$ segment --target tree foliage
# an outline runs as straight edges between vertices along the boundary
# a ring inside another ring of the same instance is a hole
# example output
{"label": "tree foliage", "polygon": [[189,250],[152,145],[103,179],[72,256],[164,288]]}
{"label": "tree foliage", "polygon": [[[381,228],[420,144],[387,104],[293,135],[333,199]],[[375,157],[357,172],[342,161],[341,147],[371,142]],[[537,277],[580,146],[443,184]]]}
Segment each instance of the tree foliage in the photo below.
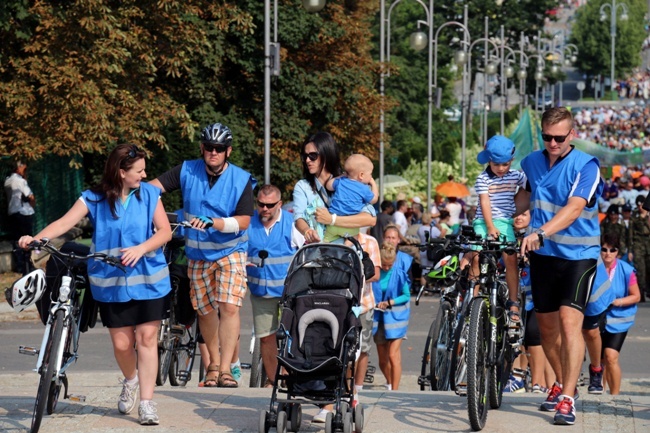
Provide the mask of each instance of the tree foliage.
{"label": "tree foliage", "polygon": [[[577,67],[590,76],[601,74],[609,78],[611,69],[611,41],[610,30],[612,1],[598,0],[593,0],[588,2],[578,10],[576,22],[574,23],[571,38],[571,42],[577,45],[579,52]],[[615,53],[615,77],[621,77],[627,75],[635,68],[641,65],[642,60],[640,54],[643,41],[646,36],[644,28],[644,18],[647,12],[647,4],[645,0],[626,0],[616,2],[626,4],[628,8],[628,20],[622,20],[622,10],[617,6]],[[605,20],[601,21],[600,7],[606,3],[611,6],[605,8]]]}

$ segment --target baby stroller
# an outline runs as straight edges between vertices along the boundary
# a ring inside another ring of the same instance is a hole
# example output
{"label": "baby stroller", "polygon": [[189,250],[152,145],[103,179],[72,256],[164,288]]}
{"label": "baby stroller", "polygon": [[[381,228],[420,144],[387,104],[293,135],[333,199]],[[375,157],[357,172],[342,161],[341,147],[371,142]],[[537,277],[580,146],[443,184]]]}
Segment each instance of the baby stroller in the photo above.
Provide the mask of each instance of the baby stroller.
{"label": "baby stroller", "polygon": [[[269,409],[260,412],[259,433],[267,433],[272,426],[280,433],[299,431],[302,415],[301,404],[334,405],[334,411],[328,414],[325,425],[326,433],[338,431],[362,433],[364,418],[362,404],[353,407],[354,372],[355,356],[360,343],[361,323],[353,312],[353,307],[358,307],[364,282],[361,248],[356,239],[347,238],[354,246],[321,243],[304,246],[296,253],[288,270],[280,303],[282,310],[280,326],[276,334],[279,346],[278,365]],[[278,394],[286,394],[286,398],[279,398]]]}

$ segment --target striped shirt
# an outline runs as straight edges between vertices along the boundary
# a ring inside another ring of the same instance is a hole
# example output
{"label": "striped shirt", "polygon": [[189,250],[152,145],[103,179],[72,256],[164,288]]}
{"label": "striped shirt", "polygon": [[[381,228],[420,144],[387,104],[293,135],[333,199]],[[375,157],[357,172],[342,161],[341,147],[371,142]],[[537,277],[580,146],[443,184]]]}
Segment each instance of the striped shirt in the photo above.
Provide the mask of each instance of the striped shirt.
{"label": "striped shirt", "polygon": [[[523,172],[515,170],[509,170],[503,177],[499,177],[493,173],[489,166],[477,177],[475,185],[476,192],[479,196],[483,194],[488,194],[490,202],[492,217],[493,219],[502,218],[506,219],[513,218],[516,211],[514,197],[519,187],[525,187],[526,183],[526,176]],[[484,219],[482,210],[480,204],[477,208],[476,219]]]}

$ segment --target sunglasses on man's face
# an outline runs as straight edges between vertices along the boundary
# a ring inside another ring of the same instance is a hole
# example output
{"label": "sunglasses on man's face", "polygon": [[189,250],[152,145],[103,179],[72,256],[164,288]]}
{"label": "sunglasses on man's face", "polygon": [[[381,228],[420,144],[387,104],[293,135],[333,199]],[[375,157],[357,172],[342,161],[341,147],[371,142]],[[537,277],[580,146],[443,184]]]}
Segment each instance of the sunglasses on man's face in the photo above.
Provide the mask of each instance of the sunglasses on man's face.
{"label": "sunglasses on man's face", "polygon": [[608,253],[614,253],[618,252],[618,248],[613,248],[609,249],[604,247],[601,247],[601,252]]}
{"label": "sunglasses on man's face", "polygon": [[218,153],[225,153],[229,146],[225,145],[214,145],[206,143],[203,143],[203,147],[206,152],[211,153],[214,151]]}
{"label": "sunglasses on man's face", "polygon": [[555,140],[555,142],[559,144],[564,143],[564,142],[568,137],[571,134],[572,130],[570,130],[567,134],[563,136],[561,135],[554,135],[546,134],[542,133],[542,138],[544,142],[549,142],[549,143],[554,140]]}
{"label": "sunglasses on man's face", "polygon": [[309,153],[304,153],[302,156],[304,160],[308,160],[312,161],[312,162],[317,160],[319,156],[319,153],[317,152],[307,152]]}
{"label": "sunglasses on man's face", "polygon": [[261,208],[266,208],[271,209],[275,207],[279,202],[278,200],[277,202],[273,203],[268,203],[258,202],[258,206]]}

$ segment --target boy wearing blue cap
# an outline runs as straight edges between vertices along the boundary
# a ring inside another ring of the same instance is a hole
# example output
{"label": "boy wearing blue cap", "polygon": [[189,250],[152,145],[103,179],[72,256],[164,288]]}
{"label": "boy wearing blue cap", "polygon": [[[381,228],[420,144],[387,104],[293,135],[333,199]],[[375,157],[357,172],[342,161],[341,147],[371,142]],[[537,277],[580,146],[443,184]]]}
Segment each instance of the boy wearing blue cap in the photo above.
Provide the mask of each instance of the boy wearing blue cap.
{"label": "boy wearing blue cap", "polygon": [[[526,187],[526,177],[523,172],[511,169],[511,164],[514,156],[515,148],[514,143],[509,138],[499,135],[495,135],[489,139],[483,151],[478,154],[477,159],[480,164],[488,164],[484,171],[479,174],[474,187],[479,197],[479,204],[473,226],[476,234],[484,237],[489,236],[495,239],[503,238],[507,241],[515,241],[513,219],[516,212],[515,201],[515,195]],[[520,318],[519,314],[518,289],[519,284],[516,254],[508,255],[504,253],[503,258],[506,269],[506,280],[509,292],[509,317],[514,327],[519,327]],[[478,260],[472,260],[472,274],[478,275]]]}

